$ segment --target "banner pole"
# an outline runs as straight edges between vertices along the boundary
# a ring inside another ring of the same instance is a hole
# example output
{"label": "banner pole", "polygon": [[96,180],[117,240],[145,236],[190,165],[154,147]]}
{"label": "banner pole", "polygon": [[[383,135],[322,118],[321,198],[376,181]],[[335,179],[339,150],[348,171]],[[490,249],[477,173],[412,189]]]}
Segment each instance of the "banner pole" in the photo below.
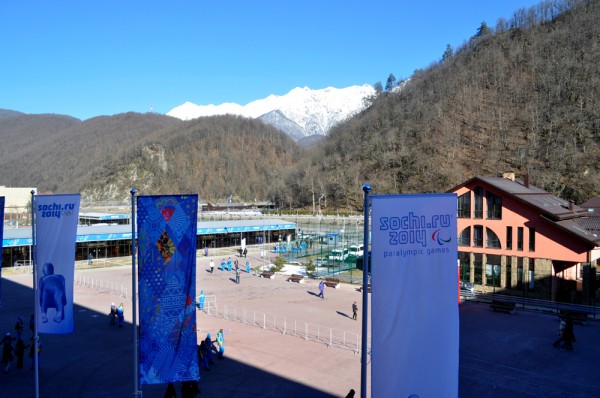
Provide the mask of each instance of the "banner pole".
{"label": "banner pole", "polygon": [[363,270],[363,296],[362,311],[363,315],[362,320],[362,333],[361,356],[361,398],[367,398],[367,373],[368,339],[368,316],[369,272],[370,268],[369,259],[369,194],[371,190],[371,185],[367,182],[365,182],[362,187],[364,194],[364,231]]}
{"label": "banner pole", "polygon": [[133,396],[141,396],[139,389],[138,354],[138,339],[137,316],[137,298],[136,265],[136,251],[135,228],[135,195],[136,191],[133,187],[130,191],[131,195],[131,217],[132,239],[131,249],[132,253],[132,315],[133,337],[133,344],[134,388]]}
{"label": "banner pole", "polygon": [[33,307],[34,321],[34,334],[32,343],[34,352],[33,358],[34,364],[35,386],[35,397],[39,398],[39,373],[38,342],[39,338],[38,333],[38,321],[37,306],[39,305],[37,275],[37,251],[36,247],[35,214],[35,190],[31,190],[31,217],[32,239],[33,259],[32,270],[34,303]]}

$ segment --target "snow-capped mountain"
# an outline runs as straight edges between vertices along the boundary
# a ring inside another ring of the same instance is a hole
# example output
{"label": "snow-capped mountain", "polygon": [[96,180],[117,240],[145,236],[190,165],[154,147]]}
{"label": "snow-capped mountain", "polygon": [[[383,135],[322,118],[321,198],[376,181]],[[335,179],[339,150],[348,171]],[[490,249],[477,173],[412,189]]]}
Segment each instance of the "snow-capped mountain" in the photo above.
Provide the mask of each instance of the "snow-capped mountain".
{"label": "snow-capped mountain", "polygon": [[308,87],[292,89],[288,94],[280,96],[274,95],[254,101],[242,106],[234,103],[224,103],[220,105],[197,105],[187,102],[169,111],[167,115],[184,120],[191,120],[199,117],[230,114],[259,119],[280,129],[296,140],[316,134],[325,135],[334,125],[363,110],[365,106],[364,98],[375,94],[375,89],[369,85],[362,85],[339,89],[330,87],[318,90],[312,90]]}

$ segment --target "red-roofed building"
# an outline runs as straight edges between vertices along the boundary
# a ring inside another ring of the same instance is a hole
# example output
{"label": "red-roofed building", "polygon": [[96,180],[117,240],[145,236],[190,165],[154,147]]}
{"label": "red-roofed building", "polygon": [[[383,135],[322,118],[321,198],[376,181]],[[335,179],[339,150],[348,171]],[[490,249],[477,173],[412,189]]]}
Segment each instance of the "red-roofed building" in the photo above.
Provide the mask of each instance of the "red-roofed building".
{"label": "red-roofed building", "polygon": [[522,180],[516,180],[513,173],[508,173],[501,177],[475,177],[450,190],[458,195],[458,227],[459,263],[461,280],[473,282],[477,290],[558,301],[594,304],[596,297],[596,272],[595,259],[599,256],[600,236],[584,226],[590,223],[589,210],[562,199],[530,184],[527,176]]}

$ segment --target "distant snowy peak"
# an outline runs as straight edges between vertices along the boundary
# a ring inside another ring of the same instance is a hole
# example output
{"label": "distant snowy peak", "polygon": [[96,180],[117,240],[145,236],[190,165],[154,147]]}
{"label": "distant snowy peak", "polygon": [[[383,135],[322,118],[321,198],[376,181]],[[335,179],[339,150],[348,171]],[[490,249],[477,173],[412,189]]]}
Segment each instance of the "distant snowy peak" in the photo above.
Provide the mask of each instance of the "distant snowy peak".
{"label": "distant snowy peak", "polygon": [[315,134],[326,135],[333,126],[363,110],[365,106],[364,98],[375,94],[375,89],[369,85],[363,85],[339,89],[330,87],[318,90],[312,90],[307,87],[294,89],[284,96],[271,95],[265,98],[251,102],[244,106],[233,103],[224,103],[220,105],[197,105],[187,102],[171,110],[167,115],[184,120],[190,120],[200,117],[231,114],[260,119],[282,130],[296,140]]}

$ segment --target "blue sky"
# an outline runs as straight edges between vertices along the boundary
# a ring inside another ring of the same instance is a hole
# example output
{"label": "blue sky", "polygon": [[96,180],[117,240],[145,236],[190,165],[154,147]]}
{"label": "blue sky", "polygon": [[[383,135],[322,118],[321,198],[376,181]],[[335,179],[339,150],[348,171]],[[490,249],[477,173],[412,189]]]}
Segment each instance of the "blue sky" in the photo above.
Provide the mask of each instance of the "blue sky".
{"label": "blue sky", "polygon": [[339,88],[385,81],[391,72],[398,78],[408,78],[417,69],[423,68],[440,59],[448,43],[454,50],[475,34],[483,20],[492,28],[501,17],[509,19],[517,9],[530,7],[540,2],[529,0],[460,0],[452,1],[332,0],[274,1],[268,0],[176,1],[132,0],[78,1],[4,0],[0,7],[0,108],[30,113],[52,113],[69,115],[82,119],[131,111],[164,113],[187,101],[202,105],[236,102],[243,105],[271,94],[282,95],[297,87],[320,89],[331,86]]}

